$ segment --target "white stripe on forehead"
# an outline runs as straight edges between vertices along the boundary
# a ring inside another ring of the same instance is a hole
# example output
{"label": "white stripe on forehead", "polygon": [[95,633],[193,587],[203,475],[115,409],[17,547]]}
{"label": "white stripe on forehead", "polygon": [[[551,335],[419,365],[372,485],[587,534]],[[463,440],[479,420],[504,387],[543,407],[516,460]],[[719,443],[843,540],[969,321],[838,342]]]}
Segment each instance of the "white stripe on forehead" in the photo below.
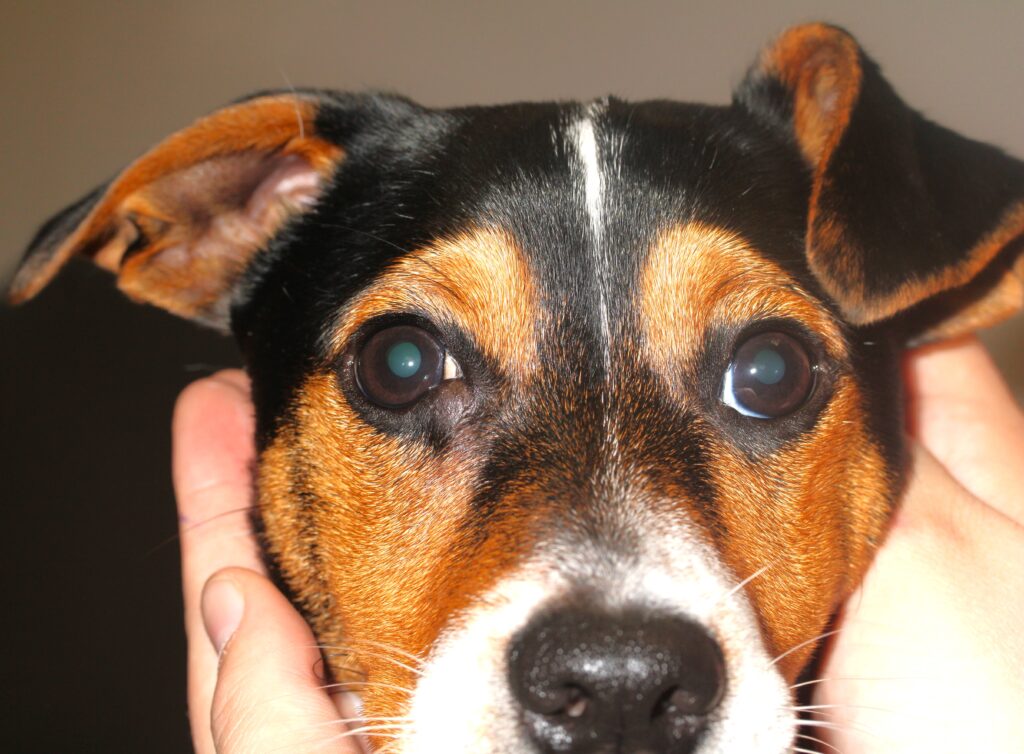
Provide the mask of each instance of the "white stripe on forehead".
{"label": "white stripe on forehead", "polygon": [[[593,262],[594,284],[597,289],[602,357],[608,397],[610,399],[613,368],[611,353],[611,327],[609,304],[612,270],[605,232],[605,192],[607,187],[604,169],[614,156],[602,151],[599,141],[598,120],[607,111],[608,100],[598,100],[586,105],[578,118],[570,127],[569,131],[576,149],[576,167],[580,172],[580,181],[586,214],[589,220],[590,232],[590,254]],[[622,481],[617,479],[619,447],[614,409],[606,404],[602,417],[602,427],[606,445],[611,455],[601,469],[606,481],[614,485]]]}
{"label": "white stripe on forehead", "polygon": [[591,232],[590,245],[598,297],[601,331],[604,349],[606,375],[611,368],[609,348],[611,334],[607,300],[610,270],[604,244],[604,199],[605,183],[595,121],[605,110],[607,102],[597,101],[585,106],[578,119],[571,125],[569,130],[576,152],[575,168],[578,172],[585,209]]}
{"label": "white stripe on forehead", "polygon": [[585,204],[596,246],[600,245],[600,241],[603,233],[603,202],[604,180],[601,169],[594,123],[594,118],[602,108],[600,104],[594,103],[588,106],[583,116],[575,125],[575,142],[583,173]]}

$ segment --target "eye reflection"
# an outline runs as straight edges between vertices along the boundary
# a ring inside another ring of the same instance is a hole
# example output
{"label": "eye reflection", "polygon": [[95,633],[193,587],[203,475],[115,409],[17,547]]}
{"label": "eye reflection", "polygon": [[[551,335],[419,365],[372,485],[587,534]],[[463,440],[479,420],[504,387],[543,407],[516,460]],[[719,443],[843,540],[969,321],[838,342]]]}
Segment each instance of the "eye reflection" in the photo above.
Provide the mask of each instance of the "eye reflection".
{"label": "eye reflection", "polygon": [[798,340],[782,332],[765,332],[752,336],[740,344],[724,376],[721,400],[744,416],[761,419],[779,418],[793,412],[803,405],[811,393],[814,383],[813,367],[806,349]]}

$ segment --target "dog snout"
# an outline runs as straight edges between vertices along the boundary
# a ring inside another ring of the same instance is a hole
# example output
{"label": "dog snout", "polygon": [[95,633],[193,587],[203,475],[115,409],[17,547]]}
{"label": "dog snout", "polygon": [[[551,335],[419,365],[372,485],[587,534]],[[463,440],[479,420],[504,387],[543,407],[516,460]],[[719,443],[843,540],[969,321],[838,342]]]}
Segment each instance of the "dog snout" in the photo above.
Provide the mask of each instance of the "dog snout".
{"label": "dog snout", "polygon": [[508,681],[529,736],[542,752],[571,752],[575,754],[627,751],[654,754],[685,754],[696,750],[711,715],[723,697],[727,680],[721,648],[702,626],[683,617],[637,610],[614,614],[590,608],[566,607],[539,615],[514,637],[508,653]]}

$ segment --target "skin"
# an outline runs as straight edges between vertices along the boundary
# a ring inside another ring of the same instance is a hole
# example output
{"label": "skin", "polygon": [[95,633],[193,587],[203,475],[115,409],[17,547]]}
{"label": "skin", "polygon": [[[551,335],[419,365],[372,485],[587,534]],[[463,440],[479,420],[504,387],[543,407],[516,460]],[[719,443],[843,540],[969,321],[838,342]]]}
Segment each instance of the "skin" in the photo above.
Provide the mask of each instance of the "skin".
{"label": "skin", "polygon": [[[1024,683],[1019,670],[1024,663],[1024,471],[1024,416],[983,348],[971,338],[915,351],[906,358],[912,462],[908,490],[887,538],[860,589],[848,601],[825,662],[812,705],[797,714],[820,723],[806,731],[843,754],[1010,751],[1024,739]],[[189,706],[195,748],[200,753],[333,751],[348,754],[360,751],[345,735],[344,719],[353,716],[350,700],[330,693],[317,673],[320,660],[313,635],[301,617],[265,576],[244,513],[251,503],[252,417],[246,377],[232,370],[194,383],[180,397],[174,420],[174,476],[180,514],[186,628],[189,647]]]}

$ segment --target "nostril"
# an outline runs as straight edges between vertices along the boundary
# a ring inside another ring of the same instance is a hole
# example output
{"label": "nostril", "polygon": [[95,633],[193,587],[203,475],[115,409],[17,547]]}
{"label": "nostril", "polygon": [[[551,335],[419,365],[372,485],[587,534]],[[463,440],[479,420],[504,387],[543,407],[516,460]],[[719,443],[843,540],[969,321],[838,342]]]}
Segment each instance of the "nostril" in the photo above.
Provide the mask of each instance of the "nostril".
{"label": "nostril", "polygon": [[511,643],[508,658],[508,681],[527,729],[542,751],[577,752],[601,751],[609,745],[626,746],[625,750],[646,750],[682,754],[694,750],[707,724],[707,716],[719,705],[725,690],[724,660],[717,644],[701,625],[679,617],[633,610],[613,615],[588,608],[572,607],[546,613],[534,619]]}
{"label": "nostril", "polygon": [[679,686],[673,686],[666,690],[659,701],[653,707],[651,713],[651,721],[657,721],[659,717],[679,715],[690,717],[705,717],[716,708],[721,698],[721,685],[716,689],[696,690]]}
{"label": "nostril", "polygon": [[547,683],[545,679],[534,678],[521,688],[517,696],[524,709],[548,716],[564,716],[570,718],[579,718],[586,712],[588,704],[588,695],[586,691],[571,683],[559,685],[554,679]]}
{"label": "nostril", "polygon": [[573,719],[580,718],[586,713],[588,706],[588,699],[586,694],[583,690],[576,686],[569,686],[567,689],[567,700],[562,710],[566,716]]}

